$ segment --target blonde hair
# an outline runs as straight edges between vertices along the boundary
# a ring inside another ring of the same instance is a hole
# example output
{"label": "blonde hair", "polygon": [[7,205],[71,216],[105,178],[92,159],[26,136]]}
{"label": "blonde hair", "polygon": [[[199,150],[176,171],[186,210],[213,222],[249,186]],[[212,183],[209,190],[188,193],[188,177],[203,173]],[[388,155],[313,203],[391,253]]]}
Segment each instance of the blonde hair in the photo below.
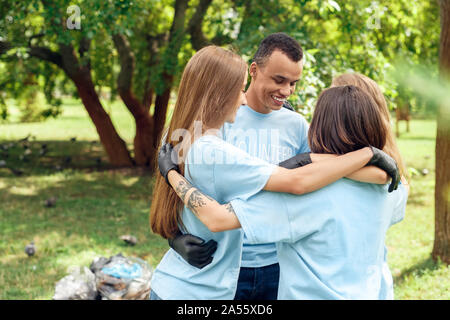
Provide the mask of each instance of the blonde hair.
{"label": "blonde hair", "polygon": [[[179,170],[184,175],[184,160],[190,145],[194,142],[194,123],[199,120],[202,125],[202,133],[211,128],[218,128],[222,126],[227,116],[236,111],[240,94],[246,73],[247,65],[241,57],[234,53],[216,46],[208,46],[198,51],[188,62],[183,72],[172,118],[166,135],[167,139],[175,148],[178,143],[182,143],[184,153],[180,158]],[[184,227],[181,218],[181,211],[183,207],[183,202],[166,182],[162,176],[158,174],[156,180],[150,212],[150,223],[152,231],[166,238],[174,237],[180,226]],[[171,141],[172,133],[178,129],[184,129],[190,133],[185,135],[191,140],[183,138],[182,142],[176,141]]]}
{"label": "blonde hair", "polygon": [[402,176],[407,176],[407,172],[396,142],[395,137],[391,129],[390,116],[385,98],[380,88],[376,82],[368,77],[357,73],[348,73],[335,77],[332,81],[331,87],[349,85],[353,85],[361,88],[373,98],[378,107],[378,111],[385,122],[385,126],[387,130],[386,135],[386,143],[383,149],[389,155],[396,161]]}

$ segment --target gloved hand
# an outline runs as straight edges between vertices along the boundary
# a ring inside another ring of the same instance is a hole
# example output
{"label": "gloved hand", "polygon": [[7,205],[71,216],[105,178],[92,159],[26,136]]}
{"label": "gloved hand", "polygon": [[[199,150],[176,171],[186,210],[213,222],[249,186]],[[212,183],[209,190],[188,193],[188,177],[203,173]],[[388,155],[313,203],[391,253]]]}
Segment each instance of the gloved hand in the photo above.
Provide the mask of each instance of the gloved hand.
{"label": "gloved hand", "polygon": [[168,180],[168,172],[171,170],[175,170],[179,173],[179,168],[177,163],[176,153],[173,152],[173,148],[171,144],[170,143],[166,143],[160,148],[158,156],[158,165],[161,175],[165,178],[166,182],[170,185],[169,181]]}
{"label": "gloved hand", "polygon": [[399,168],[398,170],[397,164],[394,159],[381,150],[371,146],[369,147],[372,149],[373,155],[371,159],[366,165],[372,165],[377,167],[383,170],[392,178],[391,183],[389,186],[388,192],[391,192],[397,189],[401,178],[399,172]]}
{"label": "gloved hand", "polygon": [[216,251],[217,247],[217,242],[214,240],[210,240],[207,242],[200,238],[190,234],[183,234],[180,232],[172,239],[168,239],[169,244],[171,248],[175,250],[185,261],[194,266],[200,269],[211,263],[213,259],[212,254]]}
{"label": "gloved hand", "polygon": [[312,163],[310,155],[310,152],[306,153],[298,154],[297,155],[286,160],[280,163],[279,164],[280,167],[283,167],[288,169],[292,169],[304,166],[308,164]]}

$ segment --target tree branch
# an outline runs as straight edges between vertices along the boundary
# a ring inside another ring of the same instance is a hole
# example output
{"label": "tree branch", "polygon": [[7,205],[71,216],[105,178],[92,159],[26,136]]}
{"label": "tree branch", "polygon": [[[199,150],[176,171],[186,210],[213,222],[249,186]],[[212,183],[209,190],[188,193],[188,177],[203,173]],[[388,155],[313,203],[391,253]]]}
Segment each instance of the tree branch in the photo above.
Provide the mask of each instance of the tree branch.
{"label": "tree branch", "polygon": [[30,47],[27,52],[33,57],[49,62],[50,62],[56,65],[62,69],[64,69],[62,57],[59,53],[53,51],[45,47]]}
{"label": "tree branch", "polygon": [[135,66],[135,58],[127,38],[122,34],[116,34],[112,36],[114,44],[119,55],[121,69],[119,74],[117,83],[119,92],[124,91],[131,90],[132,83],[132,79]]}
{"label": "tree branch", "polygon": [[135,58],[128,40],[124,34],[115,34],[112,36],[113,42],[119,55],[121,69],[117,81],[118,91],[121,98],[128,109],[135,118],[138,119],[143,116],[146,110],[135,96],[132,89],[133,75],[135,67]]}
{"label": "tree branch", "polygon": [[[63,70],[67,73],[70,78],[72,78],[78,74],[81,71],[79,61],[74,49],[72,45],[70,44],[64,44],[60,43],[59,46],[59,51],[62,57],[62,66]],[[86,71],[89,71],[89,67],[88,67]]]}
{"label": "tree branch", "polygon": [[0,56],[7,52],[8,50],[12,48],[11,44],[8,42],[4,41],[0,41]]}
{"label": "tree branch", "polygon": [[41,38],[45,36],[45,34],[44,33],[40,33],[40,34],[33,35],[29,38],[28,43],[28,47],[32,47],[32,43],[31,43],[33,39]]}
{"label": "tree branch", "polygon": [[200,0],[195,12],[188,24],[187,30],[191,37],[191,42],[195,50],[199,50],[203,47],[207,45],[209,42],[202,31],[202,27],[205,14],[212,1],[213,0]]}
{"label": "tree branch", "polygon": [[91,39],[87,38],[88,37],[84,37],[80,40],[78,52],[81,58],[82,57],[83,57],[85,53],[89,51],[91,42]]}
{"label": "tree branch", "polygon": [[[26,48],[28,54],[32,57],[55,64],[59,67],[64,70],[62,55],[60,53],[53,51],[47,47],[37,46],[30,46]],[[6,53],[6,52],[14,47],[10,42],[4,41],[0,41],[0,56]],[[35,37],[40,37],[40,35],[36,35]],[[31,42],[32,36],[29,41],[29,43]]]}

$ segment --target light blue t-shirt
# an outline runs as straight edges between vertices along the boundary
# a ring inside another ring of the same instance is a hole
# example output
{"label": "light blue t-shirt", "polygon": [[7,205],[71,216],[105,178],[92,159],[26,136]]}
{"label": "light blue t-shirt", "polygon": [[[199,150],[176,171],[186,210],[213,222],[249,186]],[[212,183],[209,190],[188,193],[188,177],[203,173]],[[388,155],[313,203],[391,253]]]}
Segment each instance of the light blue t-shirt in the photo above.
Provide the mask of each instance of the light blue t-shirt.
{"label": "light blue t-shirt", "polygon": [[[166,253],[152,275],[151,288],[162,299],[176,299],[180,300],[203,299],[234,299],[241,262],[241,253],[243,242],[243,233],[241,229],[214,233],[209,230],[188,208],[184,207],[182,214],[182,220],[187,232],[198,236],[207,241],[213,239],[219,243],[218,247],[210,264],[201,269],[192,266],[172,249]],[[202,192],[222,203],[226,203],[237,197],[247,199],[263,189],[276,166],[254,157],[231,145],[216,136],[206,135],[196,140],[188,151],[187,158],[185,162],[185,176],[188,181]]]}
{"label": "light blue t-shirt", "polygon": [[[252,156],[257,157],[273,164],[277,164],[298,154],[310,151],[307,137],[308,129],[308,125],[305,119],[298,113],[285,108],[265,114],[254,111],[251,107],[246,105],[240,107],[235,118],[235,122],[231,124],[226,122],[223,127],[223,136],[224,140],[248,153]],[[249,244],[244,234],[244,244],[242,254],[242,267],[261,267],[277,263],[276,247],[274,243],[268,244]]]}
{"label": "light blue t-shirt", "polygon": [[280,267],[280,276],[278,299],[386,299],[393,296],[391,287],[386,284],[386,272],[390,273],[385,260],[385,236],[390,225],[403,219],[407,197],[407,192],[403,185],[399,186],[398,190],[391,193],[387,193],[387,186],[363,183],[343,178],[317,191],[302,195],[296,195],[263,191],[246,200],[236,199],[231,202],[235,212],[250,243],[277,242],[277,250]]}

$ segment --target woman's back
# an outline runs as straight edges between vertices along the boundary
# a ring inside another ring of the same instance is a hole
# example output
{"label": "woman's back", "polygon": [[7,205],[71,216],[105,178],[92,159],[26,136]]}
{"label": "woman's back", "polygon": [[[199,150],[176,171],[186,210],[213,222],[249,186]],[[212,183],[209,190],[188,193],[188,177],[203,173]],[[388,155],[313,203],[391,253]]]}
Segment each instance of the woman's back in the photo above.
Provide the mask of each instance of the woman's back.
{"label": "woman's back", "polygon": [[386,232],[390,225],[402,219],[406,203],[407,193],[403,186],[392,193],[388,193],[385,186],[357,182],[346,179],[342,179],[317,191],[300,196],[267,192],[263,191],[246,201],[234,200],[232,204],[244,230],[250,241],[257,243],[275,241],[277,245],[280,273],[279,299],[378,299],[383,293],[385,273],[384,248]]}

